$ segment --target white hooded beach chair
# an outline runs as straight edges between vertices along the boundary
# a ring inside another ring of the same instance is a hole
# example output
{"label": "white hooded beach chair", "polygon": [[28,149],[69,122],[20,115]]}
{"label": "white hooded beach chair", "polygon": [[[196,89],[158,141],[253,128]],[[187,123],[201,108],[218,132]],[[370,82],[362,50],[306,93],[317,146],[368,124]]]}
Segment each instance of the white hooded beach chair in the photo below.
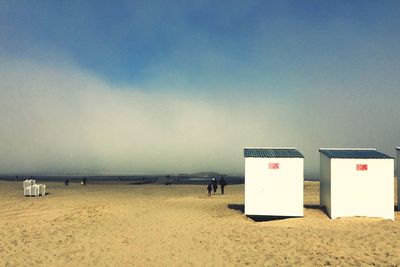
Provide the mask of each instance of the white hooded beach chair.
{"label": "white hooded beach chair", "polygon": [[39,185],[31,185],[33,186],[29,186],[25,188],[24,189],[24,195],[27,196],[39,196],[40,191],[39,187],[40,189]]}
{"label": "white hooded beach chair", "polygon": [[39,193],[41,196],[45,196],[46,194],[46,185],[42,184],[38,184],[39,188]]}
{"label": "white hooded beach chair", "polygon": [[24,185],[24,196],[31,196],[32,191],[31,186],[27,186],[25,187]]}
{"label": "white hooded beach chair", "polygon": [[23,182],[23,188],[25,189],[27,187],[34,185],[36,183],[34,179],[28,179],[24,181]]}

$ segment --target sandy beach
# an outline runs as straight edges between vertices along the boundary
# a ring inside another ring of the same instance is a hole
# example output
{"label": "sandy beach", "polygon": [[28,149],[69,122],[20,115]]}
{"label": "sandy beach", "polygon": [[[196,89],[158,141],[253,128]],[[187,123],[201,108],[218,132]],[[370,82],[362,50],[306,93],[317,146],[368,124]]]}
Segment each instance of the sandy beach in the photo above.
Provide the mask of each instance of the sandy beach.
{"label": "sandy beach", "polygon": [[226,194],[208,197],[204,185],[178,185],[166,186],[157,184],[135,185],[123,183],[90,183],[85,187],[75,183],[65,187],[63,183],[47,182],[48,196],[34,198],[24,197],[22,193],[22,182],[0,182],[0,266],[207,266],[321,266],[325,265],[340,266],[400,266],[400,212],[396,212],[396,222],[375,218],[342,218],[331,221],[319,207],[319,182],[305,182],[305,201],[304,218],[297,218],[256,222],[243,216],[244,185],[231,185],[226,188]]}

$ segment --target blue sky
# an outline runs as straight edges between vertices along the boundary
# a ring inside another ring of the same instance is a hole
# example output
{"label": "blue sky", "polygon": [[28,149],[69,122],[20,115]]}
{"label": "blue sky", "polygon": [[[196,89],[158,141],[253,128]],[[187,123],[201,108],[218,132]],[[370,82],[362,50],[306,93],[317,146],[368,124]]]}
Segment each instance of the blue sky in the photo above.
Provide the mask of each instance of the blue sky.
{"label": "blue sky", "polygon": [[[61,84],[58,95],[66,94],[74,103],[83,96],[67,92],[73,89],[84,93],[86,89],[98,97],[106,91],[115,102],[120,93],[129,93],[119,106],[130,106],[126,99],[133,99],[140,93],[150,107],[163,104],[166,98],[189,102],[196,108],[211,111],[210,116],[220,120],[204,126],[207,132],[222,124],[227,128],[243,124],[251,128],[255,136],[233,133],[232,139],[228,139],[226,145],[232,144],[232,150],[219,154],[216,144],[224,140],[224,133],[204,147],[212,154],[227,158],[228,164],[195,164],[210,155],[205,152],[191,155],[195,161],[178,165],[172,163],[159,171],[199,170],[205,168],[242,173],[241,148],[248,145],[293,145],[302,148],[310,158],[309,173],[316,173],[317,158],[312,152],[320,146],[375,146],[387,153],[392,153],[391,148],[399,144],[399,115],[400,83],[400,2],[394,1],[120,1],[0,1],[0,78],[8,77],[0,85],[4,98],[10,97],[12,88],[46,98],[48,93],[44,88],[54,90],[54,84]],[[106,168],[116,172],[151,172],[150,167],[136,169],[115,163]],[[42,147],[43,161],[28,166],[26,170],[45,169],[50,153],[47,147]],[[144,113],[147,119],[146,126],[157,132],[161,129],[158,115]],[[56,162],[51,165],[67,169],[86,169],[72,160],[68,167]],[[86,157],[99,164],[106,157],[104,151]],[[115,152],[115,162],[125,162],[133,155]],[[160,151],[176,152],[165,142],[155,142]],[[176,147],[186,131],[179,131],[177,137],[168,141]],[[14,165],[9,161],[0,166],[2,171],[15,170]],[[203,142],[207,137],[193,136],[189,143]],[[183,118],[176,118],[169,128],[175,130]],[[20,116],[15,115],[14,126],[23,124]],[[3,120],[15,111],[3,109]],[[178,111],[189,118],[192,108]],[[61,122],[69,119],[65,112],[60,114]],[[21,137],[27,145],[32,143],[28,136]],[[21,152],[15,152],[15,160],[21,156]],[[127,116],[127,123],[136,120]],[[128,113],[138,113],[133,107]],[[100,124],[98,129],[103,130],[106,125]],[[10,131],[9,140],[15,142]],[[42,128],[51,127],[45,123]],[[60,158],[67,157],[61,152]]]}
{"label": "blue sky", "polygon": [[[202,86],[216,87],[225,85],[232,86],[252,83],[257,88],[269,82],[289,87],[294,85],[282,80],[289,76],[293,80],[303,80],[308,76],[328,75],[340,78],[353,77],[351,72],[358,73],[360,67],[375,67],[394,57],[393,62],[397,61],[400,23],[398,16],[400,6],[397,1],[220,1],[199,1],[195,4],[184,1],[128,1],[124,2],[94,1],[42,1],[38,2],[22,1],[6,1],[1,4],[1,18],[2,52],[8,55],[38,57],[47,61],[48,52],[65,55],[82,67],[91,71],[108,81],[119,84],[133,84],[143,86],[153,82],[155,76],[170,82]],[[181,76],[180,81],[170,81],[175,74]]]}

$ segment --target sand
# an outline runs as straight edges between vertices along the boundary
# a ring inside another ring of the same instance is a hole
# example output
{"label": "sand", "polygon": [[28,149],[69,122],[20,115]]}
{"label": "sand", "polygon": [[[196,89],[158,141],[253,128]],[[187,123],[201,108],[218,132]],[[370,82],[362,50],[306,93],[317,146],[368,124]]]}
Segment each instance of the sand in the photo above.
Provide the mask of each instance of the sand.
{"label": "sand", "polygon": [[60,183],[47,183],[48,196],[34,198],[22,197],[22,182],[0,182],[0,266],[215,266],[320,266],[324,265],[343,266],[400,266],[400,213],[396,211],[396,222],[375,218],[342,218],[331,221],[319,207],[319,182],[305,182],[305,217],[261,222],[256,222],[244,216],[242,212],[244,200],[244,185],[227,186],[225,195],[206,196],[206,186],[192,185],[176,185],[168,186],[153,184],[144,185],[112,184],[90,184],[84,187],[74,183],[67,187]]}

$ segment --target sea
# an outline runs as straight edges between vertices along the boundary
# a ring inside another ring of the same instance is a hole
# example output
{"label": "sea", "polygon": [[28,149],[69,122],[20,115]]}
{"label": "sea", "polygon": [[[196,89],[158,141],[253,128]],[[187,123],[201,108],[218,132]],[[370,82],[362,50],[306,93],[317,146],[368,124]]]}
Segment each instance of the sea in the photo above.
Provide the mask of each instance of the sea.
{"label": "sea", "polygon": [[[145,184],[154,184],[177,185],[181,184],[198,185],[207,185],[213,178],[220,179],[220,176],[208,177],[179,176],[161,175],[112,175],[0,175],[0,180],[7,181],[23,181],[27,179],[35,179],[37,183],[44,182],[64,182],[67,178],[70,183],[80,183],[84,177],[88,184],[93,183],[109,183],[116,184],[114,183],[138,184],[136,185]],[[228,184],[244,184],[244,176],[224,176],[224,178]]]}

